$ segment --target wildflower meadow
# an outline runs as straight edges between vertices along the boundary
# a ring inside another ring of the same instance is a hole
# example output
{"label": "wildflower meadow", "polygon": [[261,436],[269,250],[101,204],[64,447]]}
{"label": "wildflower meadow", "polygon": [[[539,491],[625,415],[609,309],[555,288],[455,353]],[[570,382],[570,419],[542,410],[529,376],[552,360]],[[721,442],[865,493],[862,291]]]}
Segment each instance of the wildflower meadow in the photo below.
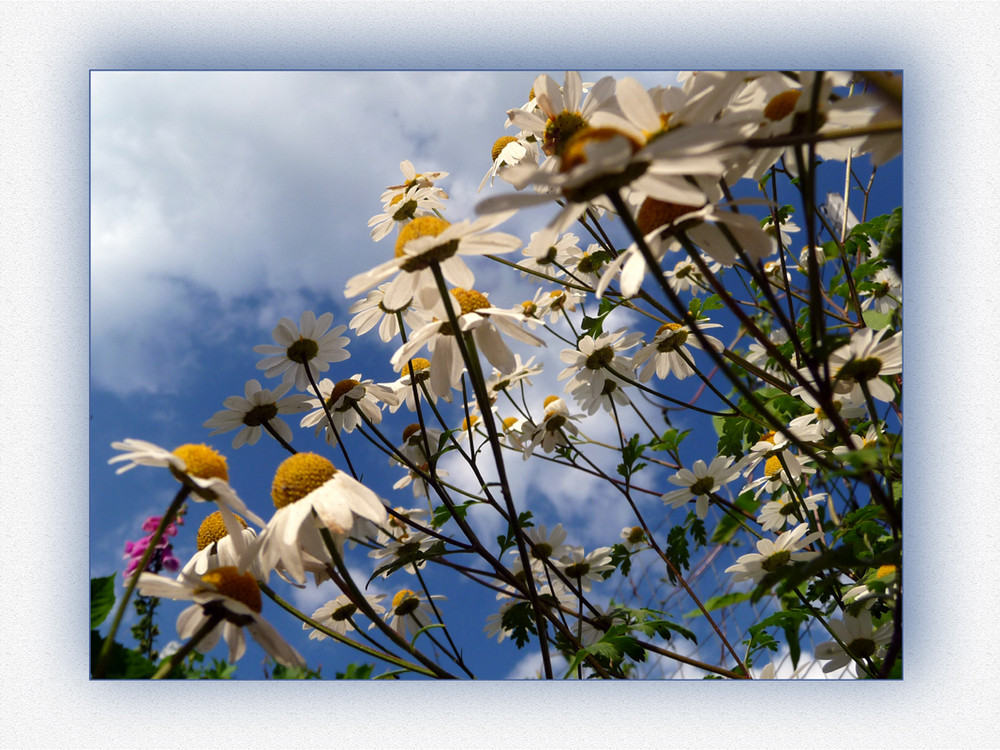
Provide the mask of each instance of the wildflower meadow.
{"label": "wildflower meadow", "polygon": [[[208,213],[222,188],[243,196],[239,235],[211,234],[212,251],[188,258],[222,279],[251,275],[255,292],[233,292],[225,304],[178,276],[167,251],[158,279],[184,294],[168,318],[195,331],[183,350],[169,325],[145,329],[171,366],[202,373],[206,384],[195,395],[178,376],[170,390],[176,410],[152,420],[119,410],[91,429],[93,465],[91,555],[91,678],[104,679],[800,679],[900,679],[903,675],[902,74],[882,71],[707,71],[683,72],[481,72],[443,84],[429,72],[406,77],[407,97],[432,98],[441,115],[406,122],[410,143],[365,133],[365,110],[342,95],[338,117],[354,126],[358,143],[321,137],[312,159],[294,159],[279,147],[308,137],[311,110],[284,109],[273,92],[268,148],[243,150],[284,176],[258,199],[256,182],[235,168],[206,170],[168,127],[149,128],[178,188],[168,194],[181,217]],[[130,141],[101,135],[128,126],[126,95],[161,117],[142,83],[105,73],[118,99],[100,113],[93,149],[95,195],[122,177]],[[262,206],[279,200],[290,206],[281,240],[254,230]],[[353,149],[380,156],[365,173],[377,190],[343,165]],[[105,234],[96,209],[94,235],[121,249],[129,246],[128,226]],[[374,96],[396,79],[339,74]],[[273,91],[324,80],[318,71],[264,83]],[[131,370],[125,350],[100,355],[115,364],[109,382]],[[199,153],[231,156],[239,142],[221,137]],[[504,105],[482,112],[486,95],[511,81]],[[257,241],[281,265],[258,263],[243,248]],[[117,212],[137,218],[151,205],[138,198]],[[249,74],[233,73],[224,82],[241,92]],[[265,115],[245,109],[237,117],[248,128]],[[464,111],[488,127],[453,125]],[[144,175],[137,169],[129,189],[143,197]],[[162,365],[128,392],[141,395]]]}

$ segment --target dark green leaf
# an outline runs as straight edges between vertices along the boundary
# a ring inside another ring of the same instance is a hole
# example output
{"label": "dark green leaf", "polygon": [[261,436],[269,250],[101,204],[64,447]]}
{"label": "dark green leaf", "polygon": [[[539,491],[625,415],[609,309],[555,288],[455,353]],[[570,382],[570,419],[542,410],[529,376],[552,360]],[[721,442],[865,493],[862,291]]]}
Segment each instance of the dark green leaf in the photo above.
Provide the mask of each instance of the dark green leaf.
{"label": "dark green leaf", "polygon": [[114,587],[115,575],[91,579],[91,629],[97,628],[106,618],[113,606],[115,601]]}

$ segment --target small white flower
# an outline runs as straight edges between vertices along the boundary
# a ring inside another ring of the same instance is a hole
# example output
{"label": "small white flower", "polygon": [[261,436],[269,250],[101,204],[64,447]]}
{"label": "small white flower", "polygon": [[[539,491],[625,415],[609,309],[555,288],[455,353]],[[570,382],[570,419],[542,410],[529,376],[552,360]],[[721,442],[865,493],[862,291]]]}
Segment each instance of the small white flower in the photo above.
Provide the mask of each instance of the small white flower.
{"label": "small white flower", "polygon": [[284,382],[272,391],[262,388],[256,379],[246,380],[244,397],[236,396],[227,397],[223,402],[226,409],[218,412],[202,426],[214,430],[208,434],[212,436],[240,428],[232,443],[233,448],[237,449],[243,445],[253,445],[258,441],[262,433],[262,425],[268,425],[287,443],[293,439],[291,428],[277,415],[297,413],[308,409],[308,397],[303,394],[285,395],[292,386],[292,382]]}
{"label": "small white flower", "polygon": [[688,503],[693,497],[696,501],[695,514],[703,520],[707,515],[711,494],[716,492],[723,486],[739,475],[739,465],[733,466],[733,458],[728,456],[716,456],[708,466],[702,459],[696,460],[691,470],[682,467],[673,477],[668,477],[668,481],[683,488],[663,494],[660,499],[666,504],[678,508]]}
{"label": "small white flower", "polygon": [[[353,604],[347,595],[343,594],[314,611],[311,618],[331,631],[344,635],[348,632],[355,630],[352,619],[358,611],[357,606]],[[379,604],[386,597],[385,593],[365,597],[375,614],[382,615],[386,609]],[[308,623],[303,623],[303,630],[310,630],[309,638],[315,640],[325,640],[328,636],[324,633],[313,628]],[[368,628],[374,627],[374,622]]]}
{"label": "small white flower", "polygon": [[306,311],[302,315],[298,326],[289,318],[282,318],[272,333],[277,345],[261,345],[253,347],[255,352],[270,355],[256,364],[257,368],[265,371],[265,376],[271,378],[283,373],[283,383],[294,383],[299,390],[308,392],[310,388],[309,372],[316,379],[319,373],[329,370],[329,363],[343,361],[351,355],[344,349],[350,339],[341,336],[348,326],[343,325],[330,329],[333,318],[333,313],[325,313],[317,319],[312,311]]}
{"label": "small white flower", "polygon": [[809,527],[808,523],[802,523],[792,530],[784,532],[773,541],[769,539],[759,539],[756,545],[758,552],[744,555],[737,559],[737,563],[727,568],[725,572],[733,574],[733,582],[748,580],[759,582],[768,574],[792,562],[806,561],[815,558],[820,553],[801,550],[822,536],[822,532],[816,532],[806,535]]}
{"label": "small white flower", "polygon": [[228,661],[232,663],[238,660],[245,651],[244,628],[276,660],[283,665],[305,667],[305,661],[260,614],[262,602],[259,587],[252,574],[239,572],[236,567],[220,567],[200,575],[182,573],[179,580],[144,572],[139,575],[138,588],[140,595],[194,601],[194,605],[182,611],[177,620],[178,635],[185,640],[191,638],[212,617],[222,618],[213,630],[196,645],[197,651],[207,653],[217,644],[221,635],[229,645]]}
{"label": "small white flower", "polygon": [[823,666],[823,672],[827,673],[853,665],[856,675],[860,676],[860,670],[855,660],[877,657],[880,650],[891,641],[893,632],[893,622],[888,622],[873,631],[871,611],[863,608],[856,616],[845,614],[843,620],[833,618],[829,622],[830,627],[847,648],[848,652],[835,640],[826,641],[816,645],[814,652],[816,659],[827,662]]}

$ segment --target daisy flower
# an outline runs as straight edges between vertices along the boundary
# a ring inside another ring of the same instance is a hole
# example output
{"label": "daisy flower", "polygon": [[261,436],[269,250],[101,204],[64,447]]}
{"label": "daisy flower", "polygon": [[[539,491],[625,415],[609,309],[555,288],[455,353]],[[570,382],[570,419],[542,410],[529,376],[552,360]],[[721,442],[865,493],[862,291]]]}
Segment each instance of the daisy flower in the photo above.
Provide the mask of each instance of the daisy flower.
{"label": "daisy flower", "polygon": [[638,344],[642,337],[641,331],[626,334],[627,328],[622,328],[612,332],[604,333],[597,337],[583,336],[577,343],[577,349],[564,349],[560,354],[560,360],[568,365],[558,376],[558,380],[570,379],[564,391],[569,393],[583,386],[589,387],[592,398],[600,395],[607,380],[612,379],[622,382],[630,377],[632,359],[623,353]]}
{"label": "daisy flower", "polygon": [[609,414],[615,413],[614,404],[626,408],[631,402],[627,394],[623,389],[623,385],[612,379],[607,379],[599,393],[595,395],[588,384],[582,384],[571,393],[580,409],[588,415],[592,415],[602,408]]}
{"label": "daisy flower", "polygon": [[[633,357],[633,366],[637,368],[642,367],[638,377],[641,382],[647,382],[655,372],[657,378],[664,379],[672,372],[679,379],[683,379],[695,373],[688,361],[692,357],[685,344],[701,349],[701,345],[688,326],[675,323],[665,323],[656,332],[652,341],[640,349]],[[712,347],[720,351],[724,348],[721,342],[713,337],[705,336]],[[720,325],[698,320],[697,324],[700,329],[723,327]]]}
{"label": "daisy flower", "polygon": [[878,313],[887,314],[898,308],[901,301],[901,291],[902,281],[891,267],[886,267],[877,272],[874,279],[875,288],[859,292],[862,299],[862,309],[867,309],[873,305]]}
{"label": "daisy flower", "polygon": [[342,325],[329,329],[333,319],[333,313],[325,313],[317,319],[312,311],[306,311],[302,315],[298,326],[289,318],[282,318],[273,331],[273,337],[278,345],[261,345],[253,347],[256,353],[271,355],[257,363],[257,368],[265,371],[265,376],[269,378],[283,373],[283,383],[294,383],[297,389],[308,392],[310,388],[310,372],[314,381],[320,373],[329,369],[329,363],[343,361],[351,355],[344,349],[350,339],[341,336],[348,326]]}
{"label": "daisy flower", "polygon": [[890,329],[884,328],[878,331],[865,327],[852,334],[850,343],[836,350],[829,357],[830,367],[834,377],[834,393],[847,394],[849,399],[860,402],[863,398],[861,383],[865,383],[872,397],[884,402],[891,402],[895,396],[894,389],[882,377],[900,373],[902,369],[902,354],[901,333],[882,341]]}
{"label": "daisy flower", "polygon": [[421,187],[413,186],[403,192],[394,194],[383,204],[383,212],[371,217],[367,225],[372,228],[370,234],[373,241],[381,241],[396,227],[406,223],[419,216],[432,215],[436,211],[442,211],[446,209],[439,199],[448,196],[438,188]]}
{"label": "daisy flower", "polygon": [[516,600],[508,599],[501,602],[498,612],[487,617],[486,624],[483,630],[487,638],[492,639],[495,635],[497,638],[497,642],[500,643],[506,638],[511,636],[512,632],[503,627],[503,619],[509,609],[517,604]]}
{"label": "daisy flower", "polygon": [[522,362],[520,354],[514,353],[515,362],[513,370],[508,373],[504,373],[497,369],[494,370],[486,382],[487,389],[491,397],[491,403],[495,402],[500,393],[518,385],[532,387],[531,377],[540,374],[543,369],[543,363],[533,364],[535,357],[530,357],[526,362]]}
{"label": "daisy flower", "polygon": [[[342,594],[335,599],[328,602],[313,612],[311,618],[328,629],[341,635],[356,630],[352,620],[358,609],[347,595]],[[385,608],[379,605],[385,597],[385,593],[365,597],[375,613],[381,615],[385,612]],[[323,640],[327,638],[327,634],[313,628],[308,623],[303,623],[303,630],[310,630],[309,639],[314,640]],[[375,627],[373,622],[368,629]]]}
{"label": "daisy flower", "polygon": [[260,616],[262,605],[261,595],[257,582],[251,573],[241,573],[233,565],[210,570],[202,574],[182,573],[178,580],[147,573],[140,574],[138,586],[140,595],[194,601],[193,605],[181,612],[177,620],[177,630],[182,639],[188,640],[210,621],[214,620],[218,624],[195,646],[200,653],[207,653],[213,649],[222,636],[229,646],[228,662],[237,662],[245,651],[244,627],[265,651],[277,661],[286,666],[305,667],[305,662],[295,649],[282,638],[278,631]]}
{"label": "daisy flower", "polygon": [[634,552],[648,545],[648,541],[644,529],[640,526],[635,526],[631,527],[626,527],[622,529],[620,536],[622,540],[622,545],[630,552]]}
{"label": "daisy flower", "polygon": [[804,505],[807,513],[812,513],[818,510],[818,503],[825,500],[825,494],[820,493],[801,498],[801,504],[788,494],[784,495],[765,504],[762,509],[757,519],[762,526],[762,530],[774,532],[793,522],[801,522],[806,519],[802,516],[802,506]]}
{"label": "daisy flower", "polygon": [[834,640],[826,641],[816,645],[814,654],[817,659],[826,662],[822,667],[824,674],[854,665],[855,676],[860,676],[860,669],[855,661],[878,657],[880,651],[891,642],[893,631],[893,622],[886,622],[877,629],[873,628],[871,610],[863,609],[855,616],[845,614],[843,619],[830,619],[828,624],[844,645]]}
{"label": "daisy flower", "polygon": [[365,334],[377,325],[380,339],[385,342],[391,341],[398,336],[400,332],[397,313],[401,314],[405,323],[411,330],[422,326],[426,321],[426,315],[411,306],[412,300],[408,300],[403,306],[396,308],[387,308],[383,303],[385,291],[388,285],[384,283],[376,289],[369,291],[364,299],[352,304],[348,312],[354,315],[349,324],[350,328],[359,336]]}
{"label": "daisy flower", "polygon": [[483,178],[476,192],[481,192],[487,181],[487,179],[492,187],[495,176],[503,178],[505,169],[510,166],[529,160],[533,163],[537,163],[538,155],[538,149],[537,142],[534,137],[523,132],[516,136],[502,136],[495,141],[491,149],[492,165]]}
{"label": "daisy flower", "polygon": [[808,523],[802,523],[791,530],[784,532],[773,541],[769,539],[758,540],[756,545],[758,552],[740,556],[735,564],[727,568],[725,572],[733,574],[733,583],[751,579],[755,584],[760,581],[768,574],[792,562],[808,561],[818,556],[819,552],[801,551],[807,546],[822,536],[822,532],[816,532],[806,535],[809,527]]}
{"label": "daisy flower", "polygon": [[534,107],[530,109],[514,109],[507,112],[511,124],[534,136],[541,146],[545,154],[558,156],[562,154],[570,138],[577,132],[587,126],[587,121],[614,92],[614,79],[610,76],[603,77],[584,95],[583,84],[579,73],[575,71],[566,71],[562,88],[549,75],[543,74],[536,77],[532,87]]}
{"label": "daisy flower", "polygon": [[[800,386],[791,390],[791,395],[798,397],[812,408],[812,412],[795,418],[789,423],[789,427],[797,433],[813,425],[822,435],[834,431],[834,425],[830,418],[819,405],[817,401],[808,393],[804,387]],[[844,420],[863,418],[868,414],[863,402],[854,402],[847,398],[839,399],[834,397],[833,404],[836,413]]]}
{"label": "daisy flower", "polygon": [[[526,543],[531,561],[531,566],[536,574],[544,571],[546,561],[554,561],[571,554],[572,548],[565,544],[567,533],[560,522],[549,533],[545,524],[525,529]],[[516,549],[511,551],[511,556],[519,557],[519,553]]]}
{"label": "daisy flower", "polygon": [[[802,475],[815,473],[815,469],[806,463],[812,460],[807,457],[799,458],[788,450],[779,450],[772,453],[765,463],[763,476],[746,484],[741,493],[755,489],[754,497],[758,498],[765,491],[771,494],[778,492],[781,488],[794,485],[801,479]],[[785,455],[790,455],[792,460],[781,461]]]}
{"label": "daisy flower", "polygon": [[562,569],[566,577],[578,584],[582,591],[590,591],[593,582],[600,582],[604,580],[603,572],[613,570],[614,566],[611,562],[611,547],[600,547],[585,555],[584,547],[572,547],[556,562]]}
{"label": "daisy flower", "polygon": [[873,573],[866,577],[868,584],[878,579],[884,586],[884,591],[881,587],[871,588],[866,584],[855,585],[843,593],[843,599],[845,603],[858,602],[863,603],[865,607],[870,607],[878,600],[884,598],[894,598],[899,588],[899,574],[897,565],[887,564],[879,567]]}
{"label": "daisy flower", "polygon": [[[500,336],[500,332],[522,342],[537,346],[545,345],[541,339],[522,329],[520,325],[525,322],[525,316],[521,313],[492,306],[485,295],[473,289],[455,288],[449,291],[460,308],[455,311],[460,331],[471,331],[476,346],[496,368],[505,373],[511,373],[517,364],[514,355]],[[447,396],[460,381],[464,365],[460,348],[442,302],[438,298],[432,306],[429,301],[435,298],[437,289],[428,289],[421,297],[436,319],[413,333],[409,341],[394,354],[389,363],[398,370],[403,367],[421,347],[428,345],[433,351],[430,380],[431,389],[441,397]]]}
{"label": "daisy flower", "polygon": [[[416,390],[418,397],[428,396],[432,404],[437,402],[438,396],[434,389],[429,387],[429,382],[431,375],[431,362],[425,358],[415,357],[410,359],[408,363],[403,365],[401,369],[401,378],[388,385],[395,393],[399,400],[395,405],[390,403],[389,408],[390,413],[395,413],[400,404],[405,404],[408,410],[412,412],[416,411],[414,391]],[[448,402],[452,401],[450,391],[442,398]],[[427,384],[426,391],[421,387],[421,383]]]}
{"label": "daisy flower", "polygon": [[[379,424],[382,419],[381,404],[398,405],[400,398],[391,387],[376,384],[371,380],[360,380],[361,374],[356,374],[351,378],[339,381],[335,385],[330,379],[324,379],[317,384],[322,400],[309,398],[308,405],[314,409],[301,420],[300,427],[316,427],[316,436],[325,431],[326,441],[332,445],[336,444],[336,437],[341,431],[351,433],[362,421],[354,407],[356,406],[372,424]],[[323,404],[329,409],[335,431],[331,431]]]}
{"label": "daisy flower", "polygon": [[427,563],[427,559],[416,559],[423,553],[427,552],[438,540],[424,532],[411,530],[408,533],[397,538],[387,538],[381,548],[370,550],[368,556],[378,562],[378,567],[388,566],[395,562],[410,561],[394,570],[388,567],[381,574],[382,578],[386,578],[397,570],[403,570],[408,573],[415,575],[417,570],[422,569]]}
{"label": "daisy flower", "polygon": [[262,425],[269,425],[285,442],[291,442],[293,438],[291,428],[277,415],[297,413],[309,409],[308,398],[305,394],[285,395],[292,385],[291,381],[282,383],[273,391],[261,388],[260,384],[256,379],[246,380],[244,396],[229,396],[222,402],[226,409],[218,412],[204,423],[204,427],[213,429],[208,436],[212,436],[240,428],[231,445],[236,449],[244,445],[253,445],[258,441],[262,433]]}
{"label": "daisy flower", "polygon": [[[724,209],[716,203],[703,201],[695,205],[667,202],[649,196],[640,206],[636,216],[636,223],[654,258],[659,262],[669,250],[681,249],[682,244],[672,236],[681,231],[710,258],[709,265],[713,262],[729,267],[738,260],[737,250],[743,250],[751,259],[760,260],[772,254],[772,242],[753,216]],[[634,241],[629,247],[607,266],[597,287],[598,294],[602,294],[614,276],[620,271],[620,286],[622,294],[630,297],[637,295],[649,266]],[[676,277],[682,266],[678,264],[673,271]],[[693,289],[693,284],[689,282],[682,287]],[[697,266],[692,264],[692,270],[700,275]]]}
{"label": "daisy flower", "polygon": [[536,425],[530,421],[526,422],[522,428],[523,441],[524,445],[523,459],[527,460],[537,446],[541,445],[543,451],[550,454],[556,447],[570,444],[566,433],[576,436],[579,431],[574,422],[580,419],[580,415],[570,415],[569,409],[564,400],[554,395],[549,395],[544,402],[544,417],[541,425]]}
{"label": "daisy flower", "polygon": [[510,211],[480,218],[473,222],[466,220],[453,225],[436,216],[419,216],[402,228],[396,242],[394,258],[350,279],[345,287],[345,296],[351,298],[393,277],[386,288],[382,302],[384,306],[395,309],[401,307],[416,296],[419,290],[425,287],[437,288],[431,268],[433,264],[438,264],[445,279],[453,285],[466,288],[474,285],[474,275],[463,260],[463,256],[509,253],[521,244],[519,238],[509,234],[489,231],[511,216]]}
{"label": "daisy flower", "polygon": [[[409,589],[400,589],[393,598],[392,605],[385,618],[390,626],[402,637],[413,638],[420,630],[430,624],[433,613],[430,603],[422,594],[418,594]],[[444,595],[431,595],[430,600],[447,600]]]}
{"label": "daisy flower", "polygon": [[679,508],[689,502],[693,497],[696,501],[695,513],[702,521],[707,515],[711,493],[717,492],[721,487],[734,479],[739,473],[739,466],[732,466],[733,458],[726,456],[716,456],[708,466],[702,459],[696,460],[691,470],[682,467],[673,477],[667,477],[670,483],[680,486],[682,488],[661,495],[661,501],[675,508]]}
{"label": "daisy flower", "polygon": [[526,270],[520,275],[540,284],[541,280],[536,274],[541,274],[553,279],[565,275],[564,268],[573,249],[577,249],[579,239],[575,234],[567,233],[561,235],[548,229],[532,233],[528,245],[522,250],[525,260],[520,261],[517,265]]}
{"label": "daisy flower", "polygon": [[116,474],[120,474],[139,465],[167,467],[178,481],[190,488],[194,492],[196,501],[213,501],[217,503],[227,529],[235,535],[241,530],[234,514],[240,514],[259,526],[264,526],[263,520],[249,509],[228,484],[228,468],[225,457],[207,445],[184,444],[171,452],[150,442],[133,439],[126,440],[112,443],[112,448],[126,452],[109,460],[108,464],[128,462],[117,469]]}
{"label": "daisy flower", "polygon": [[387,517],[385,507],[376,494],[343,472],[337,470],[328,459],[313,453],[298,453],[286,459],[277,469],[272,485],[272,499],[277,510],[250,550],[250,555],[257,554],[264,572],[274,569],[280,563],[296,581],[304,582],[304,553],[322,561],[330,561],[330,556],[320,532],[321,527],[328,530],[341,551],[343,542],[350,534],[358,516],[377,524],[384,523]]}
{"label": "daisy flower", "polygon": [[[256,540],[256,532],[247,526],[246,522],[237,514],[236,519],[242,528],[241,534],[230,536],[220,512],[216,511],[205,518],[201,524],[196,536],[196,553],[184,567],[182,572],[200,574],[215,568],[240,565],[250,545]],[[251,565],[251,572],[259,578],[261,572]]]}
{"label": "daisy flower", "polygon": [[[400,195],[413,188],[432,188],[435,182],[448,176],[448,172],[440,171],[421,173],[417,173],[412,163],[408,160],[400,161],[400,167],[404,180],[403,184],[389,186],[379,199],[383,202],[391,201],[395,195]],[[447,194],[442,190],[442,198],[448,199]]]}

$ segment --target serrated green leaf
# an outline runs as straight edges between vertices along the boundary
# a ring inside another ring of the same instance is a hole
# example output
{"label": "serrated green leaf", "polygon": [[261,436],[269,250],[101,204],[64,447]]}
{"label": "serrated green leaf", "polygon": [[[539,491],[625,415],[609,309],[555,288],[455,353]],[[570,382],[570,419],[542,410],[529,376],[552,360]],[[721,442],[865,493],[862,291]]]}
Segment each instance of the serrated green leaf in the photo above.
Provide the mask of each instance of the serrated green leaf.
{"label": "serrated green leaf", "polygon": [[96,629],[105,619],[113,607],[115,600],[114,588],[115,574],[103,578],[91,578],[91,630]]}

